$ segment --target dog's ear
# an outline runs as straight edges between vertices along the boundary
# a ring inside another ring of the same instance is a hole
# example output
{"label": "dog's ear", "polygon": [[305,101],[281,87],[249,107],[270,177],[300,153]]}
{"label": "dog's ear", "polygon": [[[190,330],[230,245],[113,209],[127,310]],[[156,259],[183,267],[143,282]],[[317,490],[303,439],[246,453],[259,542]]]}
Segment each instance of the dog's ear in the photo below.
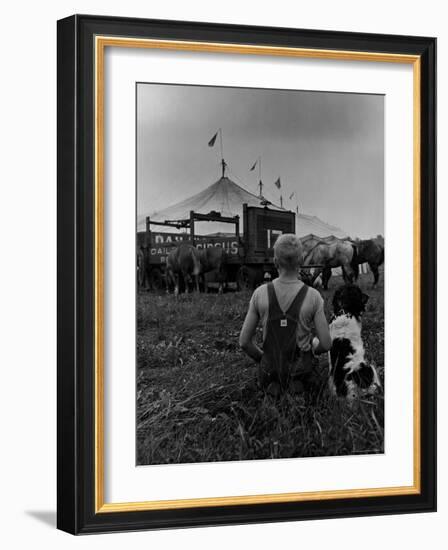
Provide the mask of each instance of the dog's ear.
{"label": "dog's ear", "polygon": [[332,302],[333,310],[336,313],[340,310],[342,305],[341,300],[341,288],[340,288],[335,291]]}
{"label": "dog's ear", "polygon": [[362,293],[362,303],[364,307],[369,299],[369,295]]}
{"label": "dog's ear", "polygon": [[306,285],[311,286],[311,278],[308,271],[302,269],[302,270],[299,271],[299,274],[300,278]]}

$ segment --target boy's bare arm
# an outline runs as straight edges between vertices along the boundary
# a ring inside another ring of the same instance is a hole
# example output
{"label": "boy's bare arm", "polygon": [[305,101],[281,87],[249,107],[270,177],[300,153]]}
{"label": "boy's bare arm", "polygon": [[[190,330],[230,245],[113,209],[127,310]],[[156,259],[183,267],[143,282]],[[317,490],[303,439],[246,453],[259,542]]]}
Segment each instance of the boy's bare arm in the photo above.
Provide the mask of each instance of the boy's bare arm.
{"label": "boy's bare arm", "polygon": [[323,353],[331,349],[332,343],[328,323],[326,319],[324,311],[321,309],[315,314],[314,321],[317,337],[318,342],[316,342],[316,338],[314,338],[313,343],[313,349],[314,353],[318,354]]}
{"label": "boy's bare arm", "polygon": [[253,340],[254,338],[259,319],[257,313],[250,307],[247,314],[240,333],[239,342],[242,349],[246,354],[257,362],[261,360],[263,353],[261,349],[255,344]]}

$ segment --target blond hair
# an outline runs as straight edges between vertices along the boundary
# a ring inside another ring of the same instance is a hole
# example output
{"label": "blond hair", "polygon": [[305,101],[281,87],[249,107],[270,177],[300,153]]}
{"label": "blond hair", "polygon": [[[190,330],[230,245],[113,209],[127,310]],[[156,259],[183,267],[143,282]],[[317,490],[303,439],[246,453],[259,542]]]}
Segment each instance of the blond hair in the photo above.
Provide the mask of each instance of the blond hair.
{"label": "blond hair", "polygon": [[301,241],[295,234],[282,234],[276,241],[274,245],[274,258],[279,267],[289,271],[297,270],[300,266],[302,262],[302,258],[303,254]]}

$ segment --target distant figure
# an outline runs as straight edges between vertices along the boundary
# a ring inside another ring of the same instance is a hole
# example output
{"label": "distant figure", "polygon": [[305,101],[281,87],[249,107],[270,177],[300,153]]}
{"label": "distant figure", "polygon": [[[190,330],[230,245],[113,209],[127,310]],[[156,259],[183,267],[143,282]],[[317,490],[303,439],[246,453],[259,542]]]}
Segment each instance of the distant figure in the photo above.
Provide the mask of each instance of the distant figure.
{"label": "distant figure", "polygon": [[[330,350],[331,342],[328,324],[324,312],[322,297],[317,290],[306,285],[298,278],[299,268],[302,261],[302,246],[298,237],[291,234],[284,234],[278,238],[274,246],[274,262],[280,276],[272,282],[262,285],[254,291],[240,335],[240,344],[245,353],[259,364],[259,379],[261,387],[273,396],[277,396],[290,385],[291,390],[298,392],[302,390],[304,385],[312,379],[312,363],[313,353],[322,353]],[[261,322],[263,329],[263,350],[253,342],[257,326]],[[313,339],[312,332],[313,326],[318,336]]]}
{"label": "distant figure", "polygon": [[141,245],[137,250],[137,282],[138,288],[142,288],[142,289],[146,287],[147,279],[146,267],[145,256],[145,250]]}

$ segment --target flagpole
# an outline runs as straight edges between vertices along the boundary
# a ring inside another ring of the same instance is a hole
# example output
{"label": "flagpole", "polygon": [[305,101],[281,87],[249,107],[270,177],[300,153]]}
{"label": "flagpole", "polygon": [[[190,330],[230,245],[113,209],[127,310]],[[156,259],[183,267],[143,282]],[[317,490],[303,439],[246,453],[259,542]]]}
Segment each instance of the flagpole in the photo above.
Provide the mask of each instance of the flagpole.
{"label": "flagpole", "polygon": [[220,147],[221,155],[221,159],[224,160],[223,151],[223,143],[222,134],[222,130],[223,129],[219,128],[220,140]]}
{"label": "flagpole", "polygon": [[223,150],[223,143],[222,132],[222,128],[219,128],[220,140],[221,159],[222,169],[222,175],[223,179],[225,176],[225,172],[226,164],[224,159]]}

